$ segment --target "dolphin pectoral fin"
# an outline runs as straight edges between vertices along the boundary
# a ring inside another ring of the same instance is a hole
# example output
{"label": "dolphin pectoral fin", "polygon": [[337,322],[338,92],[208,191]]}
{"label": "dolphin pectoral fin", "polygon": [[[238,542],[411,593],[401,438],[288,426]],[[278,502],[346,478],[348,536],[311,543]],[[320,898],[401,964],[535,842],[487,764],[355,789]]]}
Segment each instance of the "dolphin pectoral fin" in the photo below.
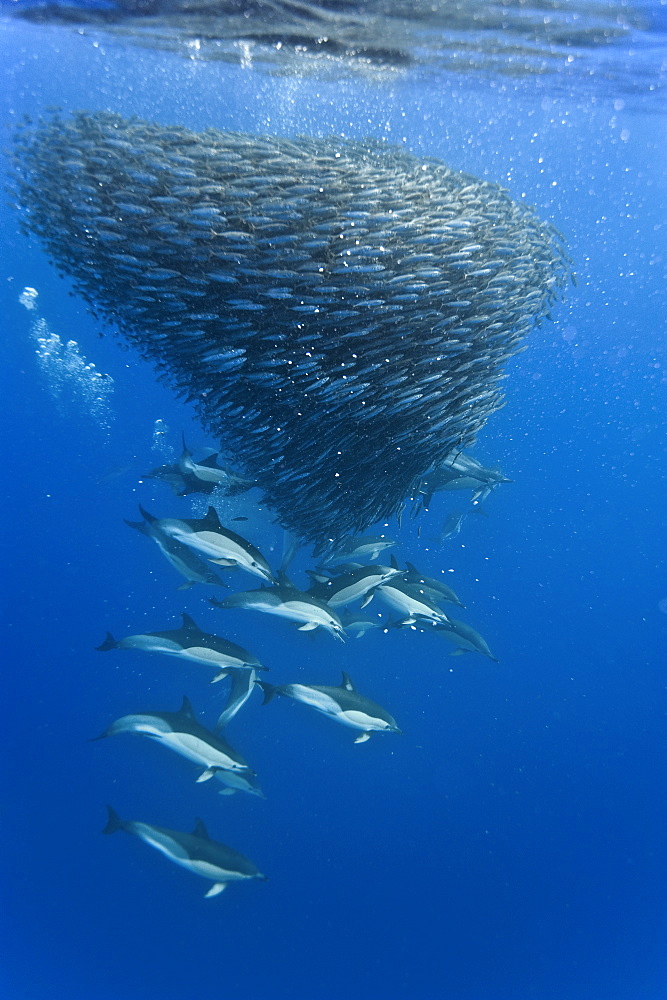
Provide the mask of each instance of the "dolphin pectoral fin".
{"label": "dolphin pectoral fin", "polygon": [[460,647],[458,647],[455,649],[450,651],[448,655],[453,656],[461,656],[463,655],[468,651]]}
{"label": "dolphin pectoral fin", "polygon": [[196,778],[196,783],[200,783],[211,779],[215,774],[218,768],[213,767],[209,767]]}
{"label": "dolphin pectoral fin", "polygon": [[359,744],[368,741],[370,738],[370,732],[362,732],[354,741],[355,744]]}
{"label": "dolphin pectoral fin", "polygon": [[225,890],[227,886],[227,882],[218,882],[213,885],[205,894],[204,898],[211,898],[217,896]]}
{"label": "dolphin pectoral fin", "polygon": [[193,586],[195,581],[186,581],[180,585],[176,588],[179,591],[181,591],[189,589]]}
{"label": "dolphin pectoral fin", "polygon": [[318,623],[312,622],[308,622],[304,624],[296,627],[300,631],[310,631],[315,629],[319,627]]}
{"label": "dolphin pectoral fin", "polygon": [[360,608],[362,609],[366,607],[372,600],[375,594],[375,589],[371,589],[373,590],[368,591],[364,597],[361,603]]}
{"label": "dolphin pectoral fin", "polygon": [[208,561],[214,564],[218,565],[222,567],[229,568],[236,567],[237,563],[230,559],[222,557],[218,558],[210,558]]}
{"label": "dolphin pectoral fin", "polygon": [[220,790],[218,794],[225,796],[230,796],[235,794],[236,790],[235,788],[227,787],[225,788]]}
{"label": "dolphin pectoral fin", "polygon": [[224,678],[228,676],[228,670],[222,670],[209,682],[212,684],[220,681]]}

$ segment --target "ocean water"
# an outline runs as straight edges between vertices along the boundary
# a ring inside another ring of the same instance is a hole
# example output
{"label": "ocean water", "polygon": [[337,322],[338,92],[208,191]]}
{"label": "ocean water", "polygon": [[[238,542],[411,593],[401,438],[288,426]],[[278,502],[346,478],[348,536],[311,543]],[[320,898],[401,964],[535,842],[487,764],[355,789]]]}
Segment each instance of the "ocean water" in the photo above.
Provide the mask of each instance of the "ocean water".
{"label": "ocean water", "polygon": [[[499,662],[472,653],[457,657],[435,637],[379,629],[343,645],[258,613],[214,610],[204,585],[178,591],[180,579],[148,541],[126,527],[140,504],[160,516],[202,516],[206,497],[179,498],[144,473],[179,456],[182,432],[198,456],[216,445],[148,366],[106,332],[49,262],[38,241],[19,234],[19,213],[9,197],[0,209],[2,343],[4,556],[1,995],[9,1000],[192,1000],[206,995],[235,1000],[659,1000],[667,995],[665,749],[667,300],[666,289],[667,120],[660,68],[666,40],[657,2],[615,46],[543,50],[554,64],[481,64],[462,70],[455,59],[301,61],[260,58],[250,44],[234,42],[226,59],[205,58],[124,34],[18,20],[9,4],[0,23],[0,99],[8,153],[14,125],[49,108],[107,110],[198,129],[382,138],[505,186],[562,231],[578,280],[507,368],[506,406],[489,421],[472,453],[508,476],[453,538],[437,538],[449,513],[469,507],[470,493],[438,493],[426,515],[372,528],[397,540],[396,557],[452,584],[467,607],[459,615],[483,634]],[[147,740],[125,736],[89,743],[117,717],[141,710],[175,711],[186,693],[206,724],[213,725],[226,693],[198,666],[135,651],[96,652],[103,638],[176,627],[184,610],[203,628],[245,644],[268,665],[272,683],[337,684],[342,670],[394,715],[404,734],[378,734],[356,746],[353,732],[283,698],[264,707],[256,694],[229,725],[229,739],[254,766],[266,797],[216,795],[215,782],[195,783],[195,767]],[[102,837],[108,802],[124,817],[188,832],[201,816],[213,837],[251,857],[269,880],[231,886],[221,897],[203,899],[209,883],[171,864],[132,836]],[[249,517],[240,529],[278,566],[283,536],[253,492],[220,504],[222,515]],[[468,30],[447,51],[485,53],[485,42]],[[313,557],[303,551],[293,569],[301,587]]]}

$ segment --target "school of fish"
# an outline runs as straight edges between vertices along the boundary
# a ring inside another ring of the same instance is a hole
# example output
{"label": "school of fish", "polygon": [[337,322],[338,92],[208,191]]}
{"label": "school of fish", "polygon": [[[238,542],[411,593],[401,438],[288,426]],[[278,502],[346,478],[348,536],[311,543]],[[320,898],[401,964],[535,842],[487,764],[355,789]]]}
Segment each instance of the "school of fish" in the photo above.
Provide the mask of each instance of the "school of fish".
{"label": "school of fish", "polygon": [[[501,404],[502,366],[559,295],[570,268],[558,232],[497,185],[451,170],[441,162],[377,142],[261,136],[208,129],[200,133],[103,112],[54,115],[17,132],[14,159],[15,191],[25,232],[37,235],[60,272],[68,275],[93,312],[137,348],[195,409],[230,457],[240,482],[257,483],[284,527],[303,540],[322,546],[390,517],[455,454],[471,446],[484,422]],[[180,469],[175,484],[187,488],[188,469]]]}

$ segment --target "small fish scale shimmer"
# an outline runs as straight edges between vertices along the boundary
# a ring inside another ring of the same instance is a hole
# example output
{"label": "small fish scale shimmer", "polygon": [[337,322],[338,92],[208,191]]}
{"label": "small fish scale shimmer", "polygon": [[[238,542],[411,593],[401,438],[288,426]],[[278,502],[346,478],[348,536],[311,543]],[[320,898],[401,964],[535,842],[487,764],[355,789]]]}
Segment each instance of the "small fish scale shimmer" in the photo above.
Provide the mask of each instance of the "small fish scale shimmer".
{"label": "small fish scale shimmer", "polygon": [[568,266],[557,233],[499,187],[453,171],[440,162],[372,142],[278,138],[209,130],[199,133],[105,113],[79,113],[68,119],[54,117],[20,131],[16,141],[16,184],[26,230],[39,236],[58,269],[71,277],[79,294],[157,369],[161,377],[194,403],[201,419],[245,473],[257,481],[285,527],[315,544],[359,530],[394,513],[422,476],[456,450],[469,447],[490,414],[501,405],[502,365],[559,294]]}

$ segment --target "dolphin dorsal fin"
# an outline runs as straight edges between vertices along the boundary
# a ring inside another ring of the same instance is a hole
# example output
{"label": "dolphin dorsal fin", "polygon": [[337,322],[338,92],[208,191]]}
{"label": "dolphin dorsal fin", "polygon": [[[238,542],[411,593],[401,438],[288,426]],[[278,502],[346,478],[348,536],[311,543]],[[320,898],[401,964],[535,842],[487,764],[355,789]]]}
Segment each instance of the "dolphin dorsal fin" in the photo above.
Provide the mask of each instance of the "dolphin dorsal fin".
{"label": "dolphin dorsal fin", "polygon": [[207,457],[200,460],[197,464],[203,466],[216,469],[220,468],[217,464],[218,453],[214,453]]}
{"label": "dolphin dorsal fin", "polygon": [[342,674],[342,682],[340,687],[348,691],[353,691],[355,690],[352,682],[348,674],[343,671]]}
{"label": "dolphin dorsal fin", "polygon": [[203,520],[207,523],[212,527],[218,529],[222,528],[217,511],[211,504],[208,508],[205,518]]}
{"label": "dolphin dorsal fin", "polygon": [[183,715],[190,719],[195,720],[195,714],[191,703],[188,697],[184,695],[181,707],[178,714]]}
{"label": "dolphin dorsal fin", "polygon": [[198,627],[192,618],[186,613],[182,611],[182,621],[184,629],[193,629],[199,631]]}
{"label": "dolphin dorsal fin", "polygon": [[142,517],[148,524],[152,524],[158,520],[157,518],[150,514],[139,504],[139,510]]}
{"label": "dolphin dorsal fin", "polygon": [[407,561],[406,562],[406,567],[408,571],[409,572],[414,573],[418,573],[415,566],[411,563]]}
{"label": "dolphin dorsal fin", "polygon": [[394,554],[392,554],[390,558],[390,564],[391,568],[398,570],[399,568],[398,560]]}
{"label": "dolphin dorsal fin", "polygon": [[184,432],[182,432],[182,442],[183,452],[188,454],[189,456],[191,453],[188,448],[186,442]]}
{"label": "dolphin dorsal fin", "polygon": [[210,840],[210,836],[202,819],[198,817],[195,821],[195,827],[194,825],[193,835],[202,839]]}

